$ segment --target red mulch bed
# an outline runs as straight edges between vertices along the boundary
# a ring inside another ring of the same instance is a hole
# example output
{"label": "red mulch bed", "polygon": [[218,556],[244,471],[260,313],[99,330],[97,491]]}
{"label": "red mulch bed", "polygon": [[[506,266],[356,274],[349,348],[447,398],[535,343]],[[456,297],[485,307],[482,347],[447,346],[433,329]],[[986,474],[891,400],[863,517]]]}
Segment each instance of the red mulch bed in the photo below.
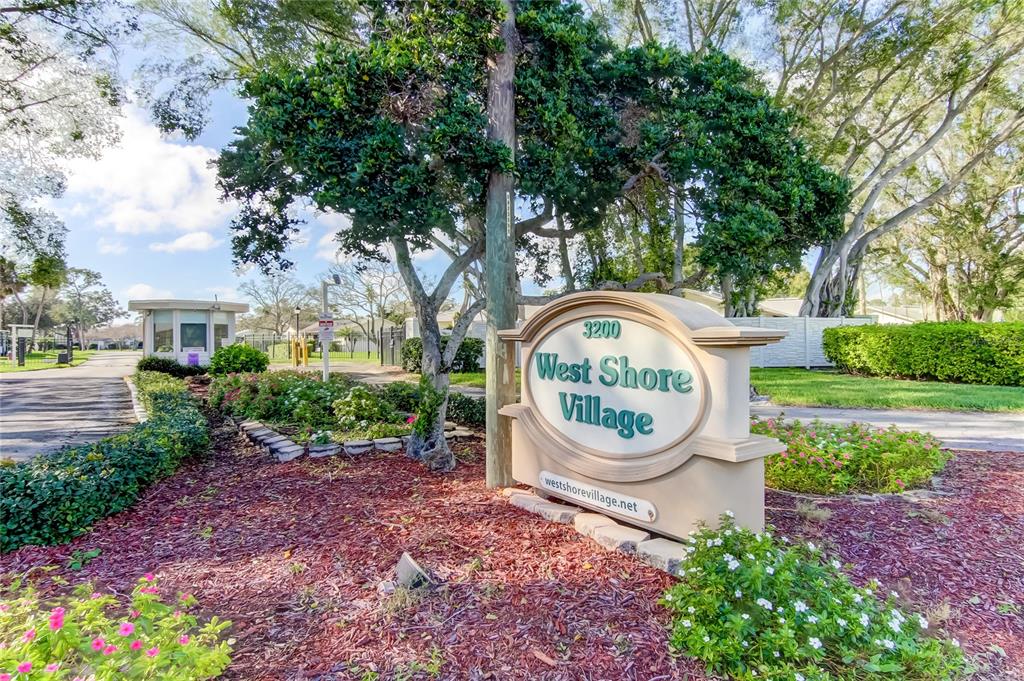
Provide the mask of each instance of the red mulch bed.
{"label": "red mulch bed", "polygon": [[[354,667],[378,670],[384,679],[404,675],[439,651],[442,679],[705,679],[697,662],[670,657],[666,637],[667,614],[655,602],[671,578],[626,556],[606,552],[568,527],[549,523],[514,507],[484,486],[481,443],[456,446],[463,461],[454,474],[433,475],[400,453],[275,464],[226,425],[215,426],[213,453],[153,487],[134,509],[102,521],[90,533],[63,547],[27,547],[0,558],[0,572],[19,572],[42,565],[60,566],[53,573],[77,582],[91,579],[104,588],[125,593],[143,572],[155,571],[168,589],[195,593],[204,609],[234,621],[235,654],[226,679],[359,679]],[[997,604],[1024,602],[1024,454],[964,452],[950,464],[939,491],[948,495],[920,502],[886,496],[868,500],[823,498],[816,503],[833,511],[827,522],[810,523],[794,510],[795,496],[769,491],[769,519],[782,533],[826,543],[850,564],[858,581],[875,577],[920,609],[946,602],[951,610],[944,626],[973,653],[984,653],[986,679],[1007,679],[1024,670],[1024,623],[1019,615],[998,613]],[[379,595],[377,585],[394,577],[393,567],[403,551],[410,551],[442,584],[415,604]],[[103,549],[100,556],[75,573],[65,567],[73,550]],[[986,650],[994,643],[1006,652],[1006,658]]]}
{"label": "red mulch bed", "polygon": [[949,608],[942,626],[985,666],[977,678],[1001,679],[1024,678],[1024,453],[960,451],[948,465],[930,498],[882,496],[867,499],[824,497],[812,500],[819,506],[830,510],[832,515],[826,522],[807,522],[794,509],[798,495],[769,491],[766,500],[770,522],[783,534],[818,541],[852,567],[853,576],[859,583],[874,578],[918,610],[927,611],[933,621],[941,619],[939,609]]}

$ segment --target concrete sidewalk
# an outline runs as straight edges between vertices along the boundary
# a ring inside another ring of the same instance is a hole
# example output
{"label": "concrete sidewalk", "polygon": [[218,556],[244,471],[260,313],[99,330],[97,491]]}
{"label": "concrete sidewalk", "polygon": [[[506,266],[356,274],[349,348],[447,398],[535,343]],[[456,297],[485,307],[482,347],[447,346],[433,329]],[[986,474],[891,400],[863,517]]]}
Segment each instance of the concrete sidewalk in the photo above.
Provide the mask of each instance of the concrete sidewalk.
{"label": "concrete sidewalk", "polygon": [[141,352],[104,352],[93,355],[87,362],[75,367],[0,374],[0,456],[21,460],[71,444],[80,444],[95,441],[124,430],[136,422],[124,377],[132,374]]}
{"label": "concrete sidewalk", "polygon": [[762,417],[776,417],[783,413],[785,417],[805,421],[815,419],[830,423],[864,422],[879,427],[894,425],[901,429],[928,432],[939,438],[947,448],[995,451],[1013,451],[1024,452],[1024,413],[1000,412],[959,412],[790,407],[782,407],[760,404],[751,404],[751,414]]}

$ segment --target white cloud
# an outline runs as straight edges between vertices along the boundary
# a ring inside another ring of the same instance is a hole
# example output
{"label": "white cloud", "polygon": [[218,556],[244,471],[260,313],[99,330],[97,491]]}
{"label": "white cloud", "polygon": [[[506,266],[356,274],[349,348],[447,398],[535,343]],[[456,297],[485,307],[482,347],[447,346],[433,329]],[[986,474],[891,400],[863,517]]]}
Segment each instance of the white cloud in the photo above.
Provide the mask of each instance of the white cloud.
{"label": "white cloud", "polygon": [[128,250],[122,241],[115,239],[109,239],[105,237],[100,237],[97,243],[97,249],[98,253],[106,255],[117,255],[124,254]]}
{"label": "white cloud", "polygon": [[128,299],[163,299],[174,298],[173,293],[169,290],[156,288],[148,284],[142,283],[137,283],[130,286],[123,291],[123,296]]}
{"label": "white cloud", "polygon": [[67,197],[72,203],[67,214],[80,214],[84,205],[89,205],[96,224],[111,226],[118,233],[134,234],[167,231],[197,232],[221,225],[233,212],[235,206],[221,202],[215,185],[216,171],[208,163],[217,157],[217,151],[197,144],[179,144],[163,138],[157,128],[147,120],[145,112],[130,105],[121,124],[123,136],[117,145],[106,150],[100,159],[78,159],[69,163]]}
{"label": "white cloud", "polygon": [[151,243],[149,247],[152,251],[171,253],[175,253],[183,251],[204,251],[213,249],[221,243],[221,240],[216,239],[213,235],[205,231],[186,233],[170,242],[161,242]]}

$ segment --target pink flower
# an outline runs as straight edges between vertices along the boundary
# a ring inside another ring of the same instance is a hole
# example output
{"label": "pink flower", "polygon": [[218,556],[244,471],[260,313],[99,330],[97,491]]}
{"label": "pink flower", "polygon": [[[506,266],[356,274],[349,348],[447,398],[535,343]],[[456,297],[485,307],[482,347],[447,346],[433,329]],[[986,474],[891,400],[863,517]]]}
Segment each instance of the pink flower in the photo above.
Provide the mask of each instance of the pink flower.
{"label": "pink flower", "polygon": [[188,644],[190,639],[188,635],[184,635],[179,638],[179,644],[182,645],[186,645]]}
{"label": "pink flower", "polygon": [[147,594],[158,594],[159,590],[154,587],[144,587],[139,590],[140,593]]}
{"label": "pink flower", "polygon": [[103,650],[103,654],[108,656],[112,654],[117,650],[116,646],[112,645],[107,645]]}
{"label": "pink flower", "polygon": [[135,625],[129,622],[125,622],[120,625],[118,632],[120,636],[129,636],[133,633],[135,629]]}
{"label": "pink flower", "polygon": [[55,631],[61,629],[64,624],[64,608],[53,608],[50,615],[49,622],[50,629]]}
{"label": "pink flower", "polygon": [[[0,604],[0,612],[6,612],[8,611],[10,607],[8,604],[4,603],[5,604]],[[0,681],[3,681],[2,677],[1,679],[0,677]]]}
{"label": "pink flower", "polygon": [[417,415],[412,415],[407,418],[406,422],[407,424],[411,424],[415,422],[417,418]]}
{"label": "pink flower", "polygon": [[0,681],[11,681],[11,675],[7,673],[0,673]]}
{"label": "pink flower", "polygon": [[33,628],[26,631],[23,635],[23,641],[28,642],[32,641],[36,636],[36,632],[34,628]]}
{"label": "pink flower", "polygon": [[159,651],[159,648],[155,647],[151,648],[146,651],[146,655],[150,657],[154,657],[158,655]]}
{"label": "pink flower", "polygon": [[91,596],[92,599],[96,599],[101,598],[103,594],[99,592],[94,592]]}
{"label": "pink flower", "polygon": [[141,640],[135,639],[137,640],[132,641],[130,645],[130,649],[133,650],[137,650],[141,649],[142,645],[142,644]]}
{"label": "pink flower", "polygon": [[130,616],[133,620],[134,619],[138,618],[141,614],[142,613],[138,610],[132,610]]}
{"label": "pink flower", "polygon": [[59,663],[51,663],[45,667],[45,671],[51,673],[56,672],[59,668]]}
{"label": "pink flower", "polygon": [[104,647],[105,643],[102,638],[96,638],[91,642],[91,646],[94,650],[99,651]]}
{"label": "pink flower", "polygon": [[147,581],[153,582],[154,578],[154,574],[150,572],[148,572],[144,574],[143,578]]}
{"label": "pink flower", "polygon": [[23,674],[27,674],[31,672],[32,668],[32,663],[29,661],[25,661],[18,665],[16,671]]}

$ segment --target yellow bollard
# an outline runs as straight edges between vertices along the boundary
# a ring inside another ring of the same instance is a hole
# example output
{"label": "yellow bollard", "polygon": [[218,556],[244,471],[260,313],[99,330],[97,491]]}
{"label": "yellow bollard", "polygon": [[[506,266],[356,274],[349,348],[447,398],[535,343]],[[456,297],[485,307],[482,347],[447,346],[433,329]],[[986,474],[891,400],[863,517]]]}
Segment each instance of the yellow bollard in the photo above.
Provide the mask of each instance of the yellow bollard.
{"label": "yellow bollard", "polygon": [[304,338],[301,344],[302,348],[302,352],[303,366],[308,366],[309,360],[309,347]]}
{"label": "yellow bollard", "polygon": [[299,345],[297,339],[292,338],[291,343],[291,363],[293,367],[299,367]]}

